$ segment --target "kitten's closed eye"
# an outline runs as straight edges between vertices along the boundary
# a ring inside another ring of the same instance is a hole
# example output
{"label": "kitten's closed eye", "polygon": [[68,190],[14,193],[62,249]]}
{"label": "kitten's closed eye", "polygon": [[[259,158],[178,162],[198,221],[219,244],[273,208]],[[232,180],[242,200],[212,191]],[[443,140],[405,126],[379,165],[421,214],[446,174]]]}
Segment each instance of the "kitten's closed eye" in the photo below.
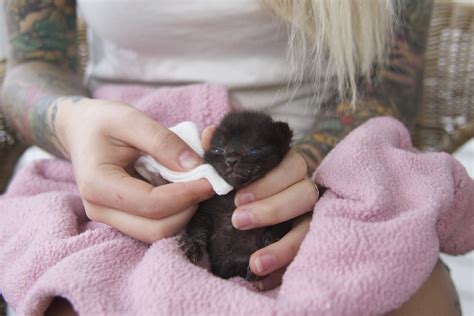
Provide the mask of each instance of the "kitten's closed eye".
{"label": "kitten's closed eye", "polygon": [[263,155],[270,150],[268,149],[270,148],[261,147],[259,148],[253,148],[248,150],[244,152],[245,155],[252,156],[258,156]]}
{"label": "kitten's closed eye", "polygon": [[205,161],[213,166],[216,170],[226,181],[237,189],[263,176],[277,165],[288,151],[292,135],[287,123],[273,121],[270,117],[264,114],[255,112],[242,112],[228,114],[215,131],[211,139],[210,149],[206,153],[204,157]]}

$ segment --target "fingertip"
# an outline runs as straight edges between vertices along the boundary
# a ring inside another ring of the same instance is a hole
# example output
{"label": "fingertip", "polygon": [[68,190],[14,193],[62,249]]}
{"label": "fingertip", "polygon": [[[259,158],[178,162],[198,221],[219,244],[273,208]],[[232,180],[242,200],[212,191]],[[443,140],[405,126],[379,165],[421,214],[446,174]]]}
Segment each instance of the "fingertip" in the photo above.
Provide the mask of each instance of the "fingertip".
{"label": "fingertip", "polygon": [[256,255],[257,257],[261,250],[258,250],[252,254],[251,255],[249,259],[249,265],[250,269],[254,274],[258,275],[255,264],[255,261]]}
{"label": "fingertip", "polygon": [[280,268],[278,262],[277,258],[274,254],[270,252],[271,249],[266,248],[262,248],[251,255],[249,262],[249,265],[252,272],[259,276],[263,276],[267,275]]}
{"label": "fingertip", "polygon": [[258,255],[254,262],[257,272],[261,275],[267,274],[274,271],[277,267],[277,259],[274,255],[270,253],[269,253]]}
{"label": "fingertip", "polygon": [[201,139],[202,145],[205,151],[209,149],[210,145],[211,139],[217,127],[216,125],[210,125],[204,129],[201,135]]}
{"label": "fingertip", "polygon": [[241,193],[237,193],[234,200],[234,203],[236,207],[239,207],[243,205],[248,204],[256,200],[253,194],[249,192],[243,192]]}
{"label": "fingertip", "polygon": [[254,228],[253,226],[254,222],[252,214],[249,211],[245,210],[238,210],[234,211],[231,218],[231,222],[234,227],[235,228],[239,230],[248,230]]}

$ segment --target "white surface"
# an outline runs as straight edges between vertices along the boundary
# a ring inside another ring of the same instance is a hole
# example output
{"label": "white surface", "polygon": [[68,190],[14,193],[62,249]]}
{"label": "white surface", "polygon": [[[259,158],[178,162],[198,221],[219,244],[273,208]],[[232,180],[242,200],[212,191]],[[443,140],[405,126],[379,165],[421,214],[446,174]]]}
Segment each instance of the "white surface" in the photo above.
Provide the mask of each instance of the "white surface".
{"label": "white surface", "polygon": [[15,166],[14,170],[14,174],[15,174],[21,169],[30,163],[36,160],[46,159],[50,159],[55,157],[53,156],[39,147],[35,146],[32,146],[25,150],[25,151],[21,156]]}
{"label": "white surface", "polygon": [[7,311],[6,315],[9,316],[15,316],[16,314],[13,310],[10,305],[7,305]]}
{"label": "white surface", "polygon": [[[203,164],[188,172],[178,172],[170,170],[161,164],[149,155],[143,155],[137,159],[134,165],[137,172],[151,183],[155,185],[160,183],[154,183],[154,179],[159,178],[158,175],[170,182],[184,182],[206,178],[208,180],[216,194],[220,195],[224,195],[233,190],[233,187],[224,180],[210,164]],[[200,133],[195,123],[187,121],[170,128],[170,130],[183,140],[197,153],[202,157],[204,156],[204,150],[201,144]]]}
{"label": "white surface", "polygon": [[90,30],[91,55],[88,65],[89,76],[107,80],[124,80],[153,83],[164,83],[185,84],[191,82],[209,82],[222,84],[231,89],[235,87],[249,87],[254,88],[266,85],[284,85],[288,82],[291,69],[286,57],[288,37],[284,21],[275,18],[257,0],[231,0],[221,1],[211,0],[189,1],[161,0],[127,0],[115,1],[112,7],[108,1],[86,0],[78,0],[78,7]]}
{"label": "white surface", "polygon": [[[450,256],[442,254],[442,258],[451,270],[451,274],[460,298],[463,315],[468,316],[474,316],[474,250],[464,256]],[[454,157],[460,161],[465,167],[471,178],[474,178],[474,139],[472,139],[453,155]]]}

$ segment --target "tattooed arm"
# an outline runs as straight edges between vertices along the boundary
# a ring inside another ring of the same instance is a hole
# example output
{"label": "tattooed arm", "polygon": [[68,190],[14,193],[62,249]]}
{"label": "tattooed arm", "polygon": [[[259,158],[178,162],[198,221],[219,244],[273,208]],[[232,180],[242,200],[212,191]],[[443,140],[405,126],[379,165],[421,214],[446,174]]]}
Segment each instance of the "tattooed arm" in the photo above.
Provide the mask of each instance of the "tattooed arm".
{"label": "tattooed arm", "polygon": [[[271,272],[270,276],[261,282],[269,282],[258,285],[264,288],[270,288],[279,283],[278,276],[293,259],[308,230],[315,199],[315,188],[305,177],[312,174],[321,160],[345,135],[371,117],[388,115],[400,118],[407,126],[411,126],[418,107],[421,91],[420,87],[423,70],[423,59],[433,0],[423,0],[417,1],[401,0],[396,2],[400,7],[402,26],[394,39],[394,47],[390,57],[390,66],[382,75],[382,80],[375,85],[367,84],[359,88],[362,92],[355,111],[351,112],[351,104],[345,103],[328,102],[323,105],[312,133],[292,147],[299,155],[292,151],[277,168],[262,179],[237,192],[236,199],[237,211],[242,210],[252,215],[244,217],[248,228],[249,217],[262,227],[303,214],[299,222],[295,223],[293,229],[278,242],[260,250],[253,254],[250,260],[251,271],[258,275],[262,275],[261,270],[264,261],[271,262],[271,268],[267,268],[263,274]],[[275,187],[275,183],[288,188],[276,194],[270,189]],[[233,224],[239,228],[238,218],[236,215]],[[265,214],[258,214],[259,209],[266,210]],[[310,200],[309,207],[306,203]]]}
{"label": "tattooed arm", "polygon": [[[390,55],[389,66],[382,74],[382,80],[374,86],[368,85],[362,87],[364,94],[357,103],[357,110],[352,112],[348,103],[340,103],[335,107],[328,104],[323,106],[324,110],[318,118],[313,132],[296,145],[296,149],[306,160],[308,167],[308,175],[312,174],[319,163],[334,146],[352,130],[372,117],[381,116],[393,116],[401,120],[411,130],[414,126],[415,120],[421,101],[422,78],[426,45],[433,0],[422,0],[416,1],[402,0],[398,2],[401,15],[399,20],[400,25],[395,37],[392,51]],[[387,315],[393,316],[405,315],[461,315],[459,299],[448,271],[439,259],[435,268],[422,286],[412,298],[402,306]]]}
{"label": "tattooed arm", "polygon": [[58,156],[70,159],[74,168],[75,176],[87,215],[90,219],[110,225],[128,235],[149,243],[172,235],[184,227],[196,209],[199,202],[213,195],[212,186],[205,180],[168,184],[156,187],[130,176],[127,170],[140,153],[148,153],[171,169],[181,171],[192,169],[203,160],[172,132],[136,109],[125,103],[87,98],[87,90],[82,87],[76,71],[76,39],[75,0],[4,0],[8,21],[7,27],[10,46],[8,58],[9,64],[8,74],[4,83],[3,106],[8,118],[27,141],[38,145]]}
{"label": "tattooed arm", "polygon": [[11,123],[27,142],[35,144],[55,155],[61,157],[68,156],[58,137],[56,129],[56,121],[59,104],[75,102],[78,98],[69,96],[87,96],[87,90],[81,86],[81,80],[77,75],[76,22],[76,8],[75,0],[54,1],[50,0],[4,0],[7,23],[7,30],[9,43],[7,60],[9,65],[3,88],[3,110]]}
{"label": "tattooed arm", "polygon": [[392,50],[389,61],[389,66],[382,74],[382,79],[374,85],[365,84],[361,87],[362,95],[357,103],[355,111],[351,111],[351,105],[347,103],[340,103],[335,106],[331,104],[324,104],[322,112],[318,116],[314,131],[297,144],[295,148],[305,159],[308,165],[308,174],[311,175],[319,163],[332,148],[353,129],[372,117],[381,116],[393,116],[403,121],[408,128],[412,128],[420,105],[421,89],[424,61],[424,56],[432,7],[432,0],[411,1],[407,0],[398,1],[400,16],[399,27],[396,31]]}

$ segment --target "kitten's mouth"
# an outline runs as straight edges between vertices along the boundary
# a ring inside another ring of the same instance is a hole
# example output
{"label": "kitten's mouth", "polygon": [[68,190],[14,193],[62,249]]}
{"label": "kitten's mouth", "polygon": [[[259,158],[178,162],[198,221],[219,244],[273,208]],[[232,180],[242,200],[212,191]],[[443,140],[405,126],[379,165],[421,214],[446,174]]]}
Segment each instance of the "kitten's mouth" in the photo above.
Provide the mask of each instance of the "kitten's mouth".
{"label": "kitten's mouth", "polygon": [[247,183],[252,180],[252,177],[250,173],[246,172],[239,172],[238,170],[234,170],[230,168],[228,169],[227,169],[225,174],[224,177],[226,181],[230,184],[234,186],[241,186]]}

